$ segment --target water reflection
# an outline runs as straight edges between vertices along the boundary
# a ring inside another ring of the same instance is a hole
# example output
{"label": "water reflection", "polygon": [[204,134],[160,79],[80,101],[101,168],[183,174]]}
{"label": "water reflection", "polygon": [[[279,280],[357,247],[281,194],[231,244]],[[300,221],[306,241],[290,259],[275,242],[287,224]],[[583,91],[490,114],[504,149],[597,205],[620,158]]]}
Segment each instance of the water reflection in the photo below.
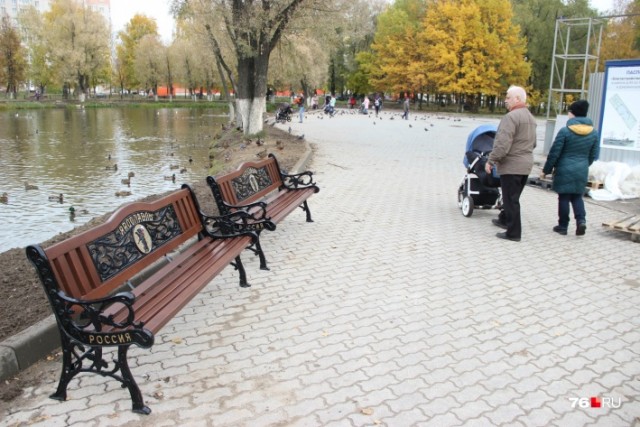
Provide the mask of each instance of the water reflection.
{"label": "water reflection", "polygon": [[[0,196],[7,192],[7,203],[0,203],[0,251],[44,241],[52,236],[114,209],[120,204],[153,194],[179,188],[182,183],[203,180],[207,173],[209,144],[214,133],[226,119],[210,110],[172,109],[64,109],[12,112],[0,112]],[[117,197],[115,192],[131,192],[129,196]],[[131,172],[133,176],[128,185],[123,182]],[[176,182],[164,178],[176,173]],[[38,189],[26,189],[27,182]],[[63,194],[62,204],[57,199]],[[70,215],[71,206],[76,215]]]}

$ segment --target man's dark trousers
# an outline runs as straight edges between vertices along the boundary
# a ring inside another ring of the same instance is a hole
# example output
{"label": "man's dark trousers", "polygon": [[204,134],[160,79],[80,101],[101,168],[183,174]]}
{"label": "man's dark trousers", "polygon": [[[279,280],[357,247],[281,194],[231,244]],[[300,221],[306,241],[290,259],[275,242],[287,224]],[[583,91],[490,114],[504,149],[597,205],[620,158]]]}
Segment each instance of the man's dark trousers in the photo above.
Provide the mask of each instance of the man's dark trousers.
{"label": "man's dark trousers", "polygon": [[502,190],[503,206],[507,226],[506,235],[512,238],[521,238],[521,233],[522,229],[521,225],[520,206],[519,200],[522,192],[527,182],[528,176],[526,175],[500,175],[500,181]]}

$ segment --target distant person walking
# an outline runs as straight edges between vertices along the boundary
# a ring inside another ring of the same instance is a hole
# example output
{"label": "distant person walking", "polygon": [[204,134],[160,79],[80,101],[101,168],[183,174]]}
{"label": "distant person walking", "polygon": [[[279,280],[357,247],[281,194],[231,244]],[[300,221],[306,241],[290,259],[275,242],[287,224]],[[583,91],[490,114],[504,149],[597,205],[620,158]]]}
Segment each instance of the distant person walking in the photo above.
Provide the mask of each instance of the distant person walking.
{"label": "distant person walking", "polygon": [[354,95],[351,95],[350,100],[349,98],[349,103],[350,109],[353,109],[355,107],[356,103],[356,99]]}
{"label": "distant person walking", "polygon": [[367,95],[365,95],[364,98],[362,105],[362,113],[364,114],[368,114],[368,112],[370,101]]}
{"label": "distant person walking", "polygon": [[537,125],[535,119],[526,106],[526,92],[522,87],[512,86],[506,91],[505,106],[509,111],[501,120],[494,141],[493,149],[490,154],[485,166],[485,171],[490,174],[495,165],[499,174],[503,200],[503,209],[498,219],[491,220],[493,224],[502,228],[507,228],[505,232],[496,233],[497,238],[520,242],[522,229],[521,224],[520,197],[533,166],[533,151],[536,146],[536,129]]}
{"label": "distant person walking", "polygon": [[299,108],[299,123],[303,123],[304,118],[305,106],[305,98],[303,94],[301,93],[297,100]]}
{"label": "distant person walking", "polygon": [[379,112],[382,105],[382,101],[379,95],[377,93],[374,99],[374,102],[375,116],[378,117]]}
{"label": "distant person walking", "polygon": [[578,100],[570,105],[568,114],[569,118],[566,126],[559,131],[553,143],[542,171],[542,176],[553,173],[552,189],[558,193],[558,225],[553,227],[553,231],[566,236],[570,219],[570,204],[572,208],[576,224],[576,235],[581,236],[586,233],[586,211],[583,198],[583,193],[588,181],[588,168],[598,156],[599,148],[599,137],[590,118],[586,117],[590,103],[584,100]]}
{"label": "distant person walking", "polygon": [[408,96],[405,96],[403,104],[403,112],[404,110],[402,117],[403,119],[408,120],[409,118],[410,100]]}

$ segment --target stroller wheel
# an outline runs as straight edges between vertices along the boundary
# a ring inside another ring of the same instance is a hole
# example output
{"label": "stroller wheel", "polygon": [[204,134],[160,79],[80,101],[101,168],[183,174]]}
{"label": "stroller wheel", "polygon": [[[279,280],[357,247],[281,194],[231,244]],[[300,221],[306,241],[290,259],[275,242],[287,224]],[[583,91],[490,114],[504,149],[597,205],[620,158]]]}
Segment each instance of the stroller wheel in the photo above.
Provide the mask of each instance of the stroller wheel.
{"label": "stroller wheel", "polygon": [[474,209],[474,205],[473,198],[469,196],[464,196],[462,200],[462,204],[461,208],[462,210],[462,214],[466,217],[470,217],[472,214]]}

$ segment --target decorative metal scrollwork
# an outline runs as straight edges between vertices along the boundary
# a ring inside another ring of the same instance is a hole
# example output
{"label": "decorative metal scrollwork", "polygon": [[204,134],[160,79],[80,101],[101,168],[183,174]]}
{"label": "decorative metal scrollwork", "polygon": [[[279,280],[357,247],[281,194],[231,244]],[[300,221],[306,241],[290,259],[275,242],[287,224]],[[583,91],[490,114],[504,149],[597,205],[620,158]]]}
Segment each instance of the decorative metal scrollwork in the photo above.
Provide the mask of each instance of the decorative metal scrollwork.
{"label": "decorative metal scrollwork", "polygon": [[[153,335],[148,331],[143,329],[144,323],[135,321],[135,316],[133,305],[135,298],[133,294],[126,292],[119,293],[102,299],[90,301],[80,301],[69,297],[60,291],[57,296],[59,302],[57,306],[60,311],[58,317],[66,333],[75,340],[90,346],[115,346],[135,344],[144,348],[151,347],[154,341]],[[112,313],[118,313],[117,319]]]}
{"label": "decorative metal scrollwork", "polygon": [[266,167],[258,168],[249,167],[239,176],[232,180],[232,185],[238,201],[242,201],[270,186],[273,184]]}
{"label": "decorative metal scrollwork", "polygon": [[87,244],[88,249],[100,278],[103,282],[114,276],[170,240],[182,233],[182,231],[173,206],[169,205],[153,212],[143,211],[137,212],[127,216],[115,230]]}
{"label": "decorative metal scrollwork", "polygon": [[266,216],[264,212],[260,212],[260,218],[257,218],[256,215],[248,213],[244,211],[236,211],[225,215],[215,217],[203,215],[206,231],[212,237],[234,237],[249,232],[259,232],[264,229],[275,230],[276,225]]}
{"label": "decorative metal scrollwork", "polygon": [[315,182],[313,180],[313,172],[307,171],[302,173],[289,175],[285,174],[281,174],[282,179],[284,187],[291,190],[296,189],[306,188],[315,186]]}

